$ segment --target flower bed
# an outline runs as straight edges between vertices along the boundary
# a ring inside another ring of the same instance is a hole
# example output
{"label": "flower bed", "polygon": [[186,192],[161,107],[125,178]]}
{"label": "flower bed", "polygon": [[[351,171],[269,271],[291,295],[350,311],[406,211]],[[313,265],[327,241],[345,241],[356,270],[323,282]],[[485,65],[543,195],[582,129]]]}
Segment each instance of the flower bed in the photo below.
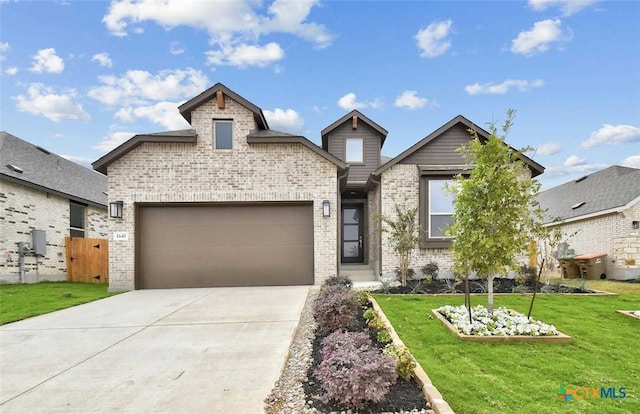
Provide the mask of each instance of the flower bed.
{"label": "flower bed", "polygon": [[531,319],[517,312],[501,307],[494,310],[493,316],[489,315],[488,309],[481,305],[472,307],[472,321],[470,322],[467,308],[463,305],[459,306],[446,305],[432,311],[434,315],[446,324],[449,328],[463,339],[475,341],[487,341],[550,342],[571,343],[571,337],[565,335],[558,331],[555,326]]}

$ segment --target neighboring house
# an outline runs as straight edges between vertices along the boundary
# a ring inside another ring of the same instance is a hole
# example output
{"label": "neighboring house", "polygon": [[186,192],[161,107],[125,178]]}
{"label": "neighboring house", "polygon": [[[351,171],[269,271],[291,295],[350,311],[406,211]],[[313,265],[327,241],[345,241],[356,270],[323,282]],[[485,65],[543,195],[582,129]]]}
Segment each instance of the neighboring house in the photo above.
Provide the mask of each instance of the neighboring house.
{"label": "neighboring house", "polygon": [[[65,236],[78,237],[103,238],[108,237],[106,179],[104,175],[81,166],[5,132],[0,132],[0,252],[0,283],[36,282],[46,280],[66,280]],[[24,250],[24,271],[21,276],[19,243],[29,244],[29,249]]]}
{"label": "neighboring house", "polygon": [[605,169],[541,192],[538,196],[538,201],[541,207],[546,210],[545,219],[546,225],[560,228],[564,235],[568,236],[567,243],[577,254],[606,253],[606,276],[611,279],[631,279],[640,276],[640,238],[639,234],[640,212],[640,169],[618,166],[612,166]]}
{"label": "neighboring house", "polygon": [[[455,149],[472,138],[466,130],[473,127],[484,140],[489,134],[460,115],[395,158],[386,160],[380,153],[387,136],[386,130],[358,111],[348,113],[322,131],[322,148],[303,137],[270,130],[260,108],[221,84],[217,84],[178,108],[193,129],[136,136],[93,163],[95,169],[108,175],[109,203],[123,202],[123,217],[109,219],[113,240],[110,245],[110,290],[179,287],[318,284],[333,274],[342,273],[359,280],[374,280],[378,275],[393,274],[398,262],[388,243],[388,235],[380,233],[377,218],[380,214],[393,215],[395,203],[403,203],[407,208],[420,207],[423,244],[412,266],[416,269],[432,260],[438,262],[443,276],[451,274],[450,240],[439,229],[452,218],[451,199],[442,192],[442,184],[465,169],[463,158]],[[545,168],[523,156],[533,176],[541,174]]]}

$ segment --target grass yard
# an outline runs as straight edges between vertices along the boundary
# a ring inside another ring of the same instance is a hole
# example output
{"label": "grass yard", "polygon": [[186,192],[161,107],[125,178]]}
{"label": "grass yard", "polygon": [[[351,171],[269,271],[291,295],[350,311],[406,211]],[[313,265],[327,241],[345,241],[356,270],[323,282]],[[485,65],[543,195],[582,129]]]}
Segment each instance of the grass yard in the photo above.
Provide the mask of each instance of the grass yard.
{"label": "grass yard", "polygon": [[[532,317],[554,325],[562,332],[573,337],[573,343],[568,345],[550,344],[495,344],[464,342],[451,333],[440,321],[429,316],[430,310],[446,304],[459,305],[464,303],[463,295],[441,296],[407,296],[374,295],[402,339],[416,357],[444,398],[458,414],[481,413],[640,413],[640,321],[615,313],[616,309],[640,309],[640,295],[623,295],[615,297],[540,295],[536,300]],[[556,396],[562,384],[568,389],[580,387],[626,387],[627,398],[622,399],[583,399],[571,398],[567,403]],[[530,295],[496,296],[495,306],[505,306],[526,314],[530,301]],[[486,304],[486,296],[474,296],[471,304]]]}
{"label": "grass yard", "polygon": [[[640,294],[640,283],[632,283],[619,281],[603,280],[584,280],[585,286],[589,289],[598,290],[621,294]],[[561,283],[568,286],[579,286],[583,283],[583,279],[562,279]],[[560,279],[552,279],[552,281],[560,281]]]}
{"label": "grass yard", "polygon": [[[46,313],[97,300],[116,294],[107,292],[108,285],[104,284],[92,284],[65,282],[44,282],[35,284],[22,284],[0,285],[0,325],[24,319]],[[67,292],[70,296],[64,296]]]}

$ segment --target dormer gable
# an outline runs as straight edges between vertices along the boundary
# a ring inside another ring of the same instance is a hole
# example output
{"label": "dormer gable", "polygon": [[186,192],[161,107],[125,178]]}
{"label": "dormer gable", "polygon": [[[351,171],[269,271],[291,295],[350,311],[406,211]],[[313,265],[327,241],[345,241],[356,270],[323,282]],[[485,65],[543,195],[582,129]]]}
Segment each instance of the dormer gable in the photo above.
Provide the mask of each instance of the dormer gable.
{"label": "dormer gable", "polygon": [[352,130],[357,130],[359,121],[366,124],[380,135],[380,148],[384,144],[388,131],[357,110],[353,110],[348,113],[321,131],[322,141],[322,148],[326,151],[328,151],[328,143],[330,134],[344,124],[350,122]]}

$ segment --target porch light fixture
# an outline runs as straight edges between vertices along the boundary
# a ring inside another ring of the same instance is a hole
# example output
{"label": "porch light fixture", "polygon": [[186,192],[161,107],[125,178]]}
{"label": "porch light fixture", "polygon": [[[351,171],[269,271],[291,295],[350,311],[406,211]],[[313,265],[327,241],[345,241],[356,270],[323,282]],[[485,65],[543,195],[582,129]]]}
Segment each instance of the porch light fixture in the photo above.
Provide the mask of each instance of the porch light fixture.
{"label": "porch light fixture", "polygon": [[328,200],[324,200],[322,203],[322,207],[323,217],[328,218],[326,217],[330,217],[330,203]]}
{"label": "porch light fixture", "polygon": [[123,201],[116,201],[109,203],[109,213],[110,217],[115,218],[122,218],[123,214]]}

